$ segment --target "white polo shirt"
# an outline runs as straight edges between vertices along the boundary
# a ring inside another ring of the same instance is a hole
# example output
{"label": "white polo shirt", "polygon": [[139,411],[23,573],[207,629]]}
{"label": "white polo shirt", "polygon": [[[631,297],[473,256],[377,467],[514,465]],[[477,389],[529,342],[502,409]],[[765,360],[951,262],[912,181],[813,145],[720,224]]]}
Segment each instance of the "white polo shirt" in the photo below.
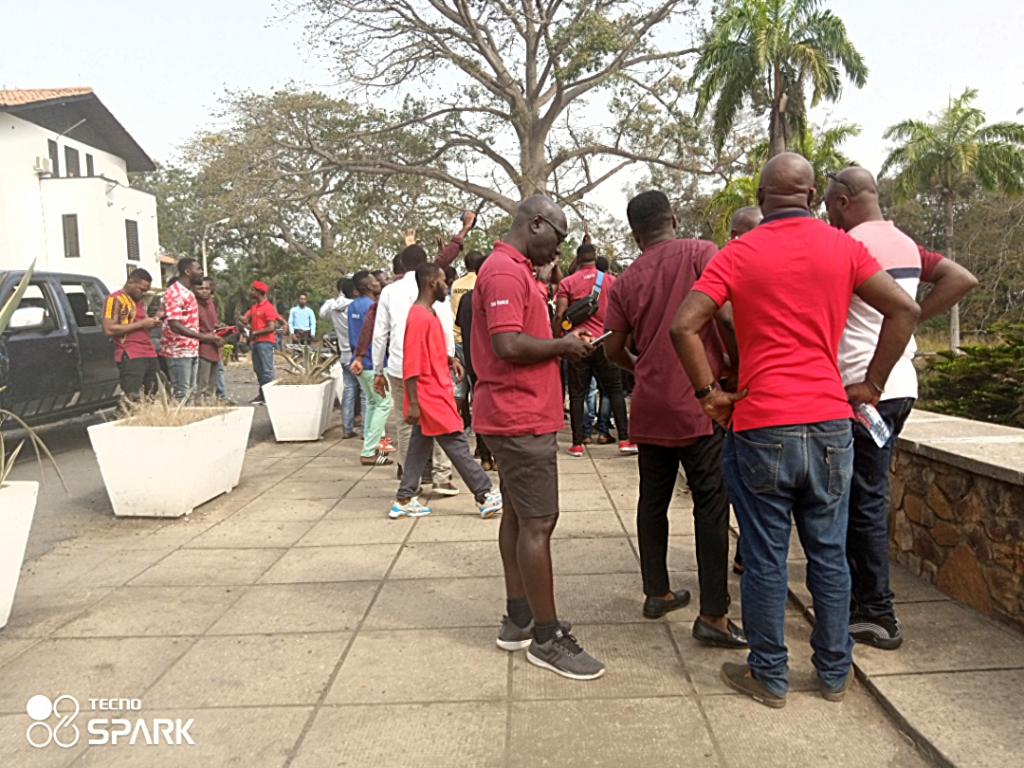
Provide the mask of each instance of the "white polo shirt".
{"label": "white polo shirt", "polygon": [[[889,221],[868,221],[850,230],[848,234],[862,243],[883,268],[915,301],[921,274],[921,263],[919,251],[915,242],[899,230]],[[864,381],[868,366],[877,347],[883,316],[854,294],[850,305],[846,326],[839,346],[838,363],[844,386]],[[918,382],[913,360],[917,343],[912,337],[903,355],[893,368],[881,399],[916,398],[918,394]]]}

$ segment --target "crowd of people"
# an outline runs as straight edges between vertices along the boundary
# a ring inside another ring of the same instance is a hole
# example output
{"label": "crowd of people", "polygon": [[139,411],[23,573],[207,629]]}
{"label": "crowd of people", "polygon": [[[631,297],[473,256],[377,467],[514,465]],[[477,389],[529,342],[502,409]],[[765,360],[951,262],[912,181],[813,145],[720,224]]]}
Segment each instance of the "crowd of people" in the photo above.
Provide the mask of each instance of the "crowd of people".
{"label": "crowd of people", "polygon": [[[487,255],[469,250],[462,277],[452,268],[476,217],[466,211],[460,231],[431,258],[411,231],[389,275],[362,270],[337,282],[337,295],[319,308],[335,329],[342,365],[343,436],[355,438],[357,401],[362,415],[362,465],[397,467],[398,487],[390,518],[429,515],[419,498],[428,482],[437,495],[457,495],[453,466],[470,490],[484,519],[500,514],[498,537],[507,597],[496,645],[570,679],[591,680],[605,673],[605,665],[584,650],[556,611],[550,543],[559,515],[557,434],[565,427],[568,391],[569,457],[583,457],[598,413],[598,442],[608,443],[613,418],[620,454],[637,456],[639,471],[638,533],[645,618],[657,619],[690,603],[690,592],[672,586],[667,564],[670,504],[682,467],[693,502],[700,608],[691,632],[696,641],[712,647],[749,649],[747,663],[722,665],[724,684],[769,707],[785,706],[789,658],[784,636],[788,552],[794,526],[807,558],[807,584],[814,601],[813,660],[824,699],[841,701],[852,680],[852,648],[855,641],[894,651],[903,641],[889,581],[887,486],[892,449],[917,396],[913,333],[917,323],[946,311],[977,283],[971,274],[951,261],[918,246],[883,217],[873,175],[855,166],[830,175],[824,198],[829,223],[813,215],[814,171],[804,158],[787,152],[768,161],[761,174],[757,206],[735,212],[727,246],[676,236],[677,221],[667,195],[652,189],[630,200],[625,214],[640,254],[616,277],[587,236],[565,276],[556,264],[569,229],[565,214],[550,198],[538,194],[521,201],[508,232]],[[126,393],[143,388],[156,369],[142,338],[161,325],[161,353],[177,393],[191,381],[209,389],[217,371],[201,350],[221,340],[196,308],[212,291],[195,264],[183,259],[176,288],[165,292],[161,313],[148,319],[139,301],[149,286],[140,269],[108,301],[103,327],[115,338]],[[290,325],[301,344],[315,335],[315,315],[301,296],[286,325],[256,282],[253,307],[239,323],[253,334],[253,364],[264,385],[270,333]],[[736,514],[741,534],[731,568],[741,574],[742,622],[730,618],[729,506]],[[592,388],[600,392],[600,406],[586,407]],[[915,299],[922,281],[932,286],[919,305]],[[396,414],[394,434],[384,435],[392,412]],[[487,471],[498,470],[497,489]]]}

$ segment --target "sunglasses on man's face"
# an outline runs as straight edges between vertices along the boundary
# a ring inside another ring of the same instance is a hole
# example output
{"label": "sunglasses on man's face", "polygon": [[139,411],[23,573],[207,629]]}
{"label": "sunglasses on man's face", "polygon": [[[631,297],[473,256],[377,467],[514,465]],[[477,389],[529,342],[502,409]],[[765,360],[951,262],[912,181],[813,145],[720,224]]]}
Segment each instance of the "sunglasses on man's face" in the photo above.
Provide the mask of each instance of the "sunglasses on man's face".
{"label": "sunglasses on man's face", "polygon": [[567,239],[568,233],[567,231],[561,228],[548,218],[542,215],[538,215],[538,217],[549,225],[555,232],[557,236],[559,245],[560,244]]}

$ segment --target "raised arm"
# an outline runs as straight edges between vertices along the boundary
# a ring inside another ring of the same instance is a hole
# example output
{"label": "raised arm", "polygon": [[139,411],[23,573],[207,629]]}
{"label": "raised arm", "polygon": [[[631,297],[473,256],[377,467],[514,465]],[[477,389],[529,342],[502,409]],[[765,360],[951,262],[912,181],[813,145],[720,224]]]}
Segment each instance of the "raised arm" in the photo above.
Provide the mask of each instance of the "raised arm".
{"label": "raised arm", "polygon": [[960,265],[946,258],[942,257],[930,272],[921,276],[924,281],[931,283],[933,287],[926,297],[921,301],[919,323],[926,321],[947,311],[978,285],[978,280],[972,273]]}

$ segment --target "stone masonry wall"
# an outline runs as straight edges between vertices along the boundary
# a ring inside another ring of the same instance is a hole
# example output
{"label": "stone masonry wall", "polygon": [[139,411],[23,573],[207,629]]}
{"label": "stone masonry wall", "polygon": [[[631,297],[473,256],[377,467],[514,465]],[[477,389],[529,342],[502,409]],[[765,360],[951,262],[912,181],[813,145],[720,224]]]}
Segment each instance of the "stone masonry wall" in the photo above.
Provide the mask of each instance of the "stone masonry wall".
{"label": "stone masonry wall", "polygon": [[893,558],[955,599],[1024,632],[1024,486],[1003,482],[898,448],[890,477],[891,514],[890,525],[890,553]]}

